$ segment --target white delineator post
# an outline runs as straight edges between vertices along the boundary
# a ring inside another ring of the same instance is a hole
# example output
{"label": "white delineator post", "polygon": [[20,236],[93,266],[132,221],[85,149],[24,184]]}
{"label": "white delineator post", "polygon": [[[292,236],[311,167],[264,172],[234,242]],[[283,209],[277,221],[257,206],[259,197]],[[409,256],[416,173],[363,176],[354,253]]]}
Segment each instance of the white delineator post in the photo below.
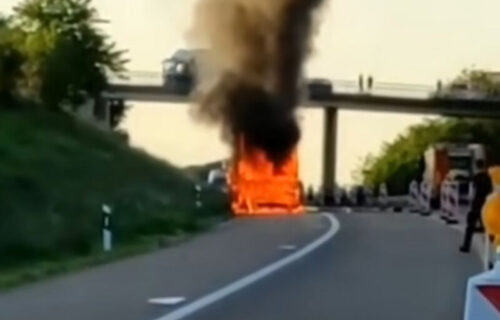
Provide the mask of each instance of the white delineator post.
{"label": "white delineator post", "polygon": [[108,252],[112,250],[112,226],[111,222],[112,210],[110,206],[104,204],[101,209],[102,211],[102,233],[103,247],[103,251]]}
{"label": "white delineator post", "polygon": [[491,269],[491,266],[493,266],[497,259],[495,258],[498,256],[499,252],[499,248],[496,248],[493,242],[494,241],[491,236],[486,233],[488,232],[485,232],[484,237],[484,242],[483,263],[483,267],[484,271],[487,271]]}
{"label": "white delineator post", "polygon": [[380,206],[384,207],[385,208],[388,204],[388,192],[387,185],[384,183],[379,186],[379,195],[378,199]]}
{"label": "white delineator post", "polygon": [[441,214],[440,215],[443,220],[447,220],[446,219],[451,208],[450,209],[449,188],[449,183],[448,181],[444,181],[441,186],[440,195],[440,210]]}
{"label": "white delineator post", "polygon": [[198,209],[202,207],[203,205],[201,197],[202,190],[202,186],[198,184],[196,184],[195,187],[195,205]]}
{"label": "white delineator post", "polygon": [[458,222],[458,218],[460,215],[461,209],[460,184],[457,182],[450,182],[448,185],[447,195],[448,193],[448,210],[446,218],[446,221],[453,224]]}
{"label": "white delineator post", "polygon": [[417,211],[419,208],[419,189],[418,182],[415,180],[413,180],[410,184],[409,190],[410,198],[410,203],[411,209]]}
{"label": "white delineator post", "polygon": [[432,212],[431,204],[432,192],[432,186],[427,183],[426,181],[422,181],[420,187],[420,206],[423,214],[431,214]]}

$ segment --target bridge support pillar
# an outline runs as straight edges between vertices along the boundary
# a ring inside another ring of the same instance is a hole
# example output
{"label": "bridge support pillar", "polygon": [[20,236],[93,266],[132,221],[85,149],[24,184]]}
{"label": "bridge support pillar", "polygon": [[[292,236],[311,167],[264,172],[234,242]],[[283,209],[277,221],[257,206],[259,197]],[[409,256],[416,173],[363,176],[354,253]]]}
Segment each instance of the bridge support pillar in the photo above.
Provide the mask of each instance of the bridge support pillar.
{"label": "bridge support pillar", "polygon": [[324,137],[323,160],[323,166],[322,181],[324,194],[323,205],[335,205],[335,199],[336,173],[337,153],[337,139],[338,117],[338,109],[333,106],[324,107]]}

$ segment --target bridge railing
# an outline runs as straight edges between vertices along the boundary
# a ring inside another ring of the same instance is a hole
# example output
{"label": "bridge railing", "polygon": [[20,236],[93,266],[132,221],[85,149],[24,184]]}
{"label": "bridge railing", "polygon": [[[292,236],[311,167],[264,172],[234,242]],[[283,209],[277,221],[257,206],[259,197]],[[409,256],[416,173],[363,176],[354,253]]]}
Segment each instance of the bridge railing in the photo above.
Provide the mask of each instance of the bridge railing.
{"label": "bridge railing", "polygon": [[[360,90],[358,81],[345,79],[332,79],[333,88],[334,92],[343,93],[351,93],[368,94],[395,97],[422,98],[426,98],[435,93],[437,89],[433,86],[422,84],[416,84],[392,82],[379,82],[375,81],[372,89],[368,90],[365,83],[364,91]],[[122,77],[110,76],[110,81],[112,84],[137,86],[144,85],[156,85],[161,86],[163,83],[163,77],[161,72],[140,70],[133,70],[125,73]]]}
{"label": "bridge railing", "polygon": [[162,74],[161,72],[149,71],[143,71],[137,70],[135,71],[129,71],[125,73],[119,77],[115,75],[109,75],[109,80],[112,84],[123,85],[162,85],[163,81]]}
{"label": "bridge railing", "polygon": [[421,98],[425,98],[435,93],[435,88],[432,86],[420,84],[414,84],[390,82],[374,82],[373,88],[369,89],[365,87],[361,90],[357,81],[338,79],[334,79],[332,82],[334,87],[334,91],[340,93],[354,93],[378,95],[398,97]]}

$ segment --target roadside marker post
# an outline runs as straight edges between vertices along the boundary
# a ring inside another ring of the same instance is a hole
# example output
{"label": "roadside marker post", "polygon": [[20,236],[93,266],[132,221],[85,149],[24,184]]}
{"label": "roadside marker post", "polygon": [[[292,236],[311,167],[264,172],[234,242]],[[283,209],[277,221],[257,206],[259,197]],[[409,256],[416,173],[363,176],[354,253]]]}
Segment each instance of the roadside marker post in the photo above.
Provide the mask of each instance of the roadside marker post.
{"label": "roadside marker post", "polygon": [[443,181],[440,192],[440,217],[441,219],[446,221],[449,213],[452,209],[450,203],[451,205],[450,196],[450,189],[449,182],[447,181]]}
{"label": "roadside marker post", "polygon": [[422,181],[420,185],[420,204],[421,214],[424,215],[428,215],[432,214],[431,202],[432,194],[432,186],[429,185],[426,181]]}
{"label": "roadside marker post", "polygon": [[458,219],[460,215],[461,211],[461,202],[459,189],[460,187],[459,183],[455,182],[446,183],[445,191],[446,195],[446,210],[442,213],[444,213],[443,219],[449,224],[456,224],[460,221]]}
{"label": "roadside marker post", "polygon": [[491,270],[494,265],[495,261],[496,251],[493,237],[492,237],[486,233],[485,232],[483,239],[484,243],[483,250],[483,255],[482,259],[483,265],[483,271],[487,271]]}
{"label": "roadside marker post", "polygon": [[417,181],[415,180],[413,180],[410,184],[409,188],[410,202],[411,210],[414,211],[418,211],[419,209],[419,185]]}
{"label": "roadside marker post", "polygon": [[196,208],[200,209],[203,205],[201,196],[202,192],[202,186],[198,184],[196,184],[195,187],[195,204]]}
{"label": "roadside marker post", "polygon": [[112,215],[112,210],[110,206],[105,204],[103,204],[101,209],[102,213],[102,233],[103,247],[103,251],[108,252],[112,250],[112,223],[111,219]]}
{"label": "roadside marker post", "polygon": [[380,206],[385,209],[387,207],[388,203],[388,192],[387,185],[384,183],[379,186],[379,192],[378,201]]}

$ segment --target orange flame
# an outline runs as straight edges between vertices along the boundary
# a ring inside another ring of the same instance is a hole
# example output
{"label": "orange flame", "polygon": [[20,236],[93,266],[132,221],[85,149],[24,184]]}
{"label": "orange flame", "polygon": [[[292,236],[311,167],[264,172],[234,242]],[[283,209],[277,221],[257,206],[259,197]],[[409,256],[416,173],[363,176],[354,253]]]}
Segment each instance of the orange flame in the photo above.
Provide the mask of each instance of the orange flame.
{"label": "orange flame", "polygon": [[291,154],[288,160],[278,167],[271,162],[263,151],[248,146],[242,137],[237,148],[229,174],[229,181],[231,189],[232,205],[232,210],[235,215],[258,215],[273,214],[288,215],[299,214],[303,212],[302,193],[298,176],[298,156],[296,151]]}

